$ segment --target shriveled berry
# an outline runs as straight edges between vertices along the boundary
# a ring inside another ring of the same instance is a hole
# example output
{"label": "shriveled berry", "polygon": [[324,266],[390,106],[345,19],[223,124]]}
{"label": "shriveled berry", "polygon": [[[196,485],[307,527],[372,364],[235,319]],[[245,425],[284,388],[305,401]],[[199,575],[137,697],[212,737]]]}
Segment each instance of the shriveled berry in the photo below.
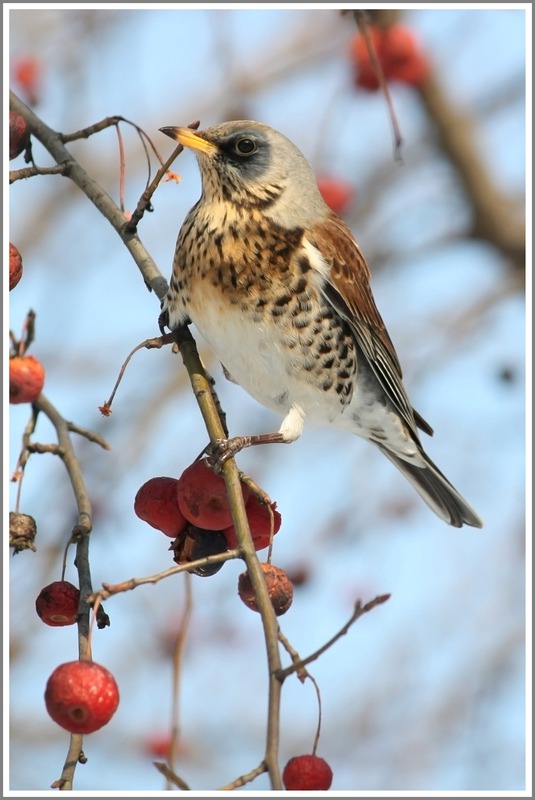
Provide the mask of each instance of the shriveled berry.
{"label": "shriveled berry", "polygon": [[[283,614],[290,608],[293,598],[293,587],[286,574],[283,570],[266,563],[262,563],[261,566],[271,602],[277,617]],[[250,608],[255,611],[259,611],[255,594],[248,572],[243,572],[238,579],[238,593],[243,602]]]}
{"label": "shriveled berry", "polygon": [[19,250],[10,242],[9,261],[9,291],[16,287],[22,276],[23,272],[22,259]]}
{"label": "shriveled berry", "polygon": [[[195,462],[186,468],[178,480],[177,489],[177,498],[179,507],[185,518],[196,526],[208,530],[221,531],[232,524],[232,517],[224,478],[213,471],[208,465],[207,460],[203,459]],[[247,487],[242,484],[242,492],[245,502],[250,493]]]}
{"label": "shriveled berry", "polygon": [[56,723],[72,733],[87,734],[94,732],[108,723],[114,714],[119,704],[119,690],[113,675],[104,667],[92,661],[71,661],[59,665],[50,676],[45,689],[45,702],[48,713]]}
{"label": "shriveled berry", "polygon": [[30,140],[30,134],[25,120],[17,111],[10,111],[9,140],[9,156],[10,160],[14,159],[26,149]]}
{"label": "shriveled berry", "polygon": [[[215,555],[228,551],[227,543],[223,532],[203,529],[187,523],[185,528],[170,547],[174,552],[174,561],[179,564],[185,564],[211,555]],[[221,569],[225,562],[220,562],[194,568],[187,571],[204,577],[213,575]]]}
{"label": "shriveled berry", "polygon": [[325,760],[314,755],[302,755],[293,758],[288,761],[283,771],[282,778],[285,788],[289,791],[295,790],[304,791],[325,791],[329,789],[332,783],[333,774],[329,765]]}
{"label": "shriveled berry", "polygon": [[37,533],[37,529],[35,520],[32,516],[18,512],[10,512],[9,517],[9,546],[14,548],[14,554],[18,553],[25,549],[36,550],[34,542]]}
{"label": "shriveled berry", "polygon": [[44,384],[45,374],[44,368],[38,359],[30,355],[12,357],[9,361],[9,391],[10,403],[15,404],[30,402],[31,403],[35,401],[41,392]]}
{"label": "shriveled berry", "polygon": [[71,625],[77,622],[80,594],[79,589],[67,581],[56,581],[43,588],[36,599],[36,611],[42,621],[51,626],[62,626]]}
{"label": "shriveled berry", "polygon": [[[271,514],[269,508],[261,502],[256,495],[251,494],[245,505],[248,522],[255,550],[260,551],[269,545],[271,536]],[[223,531],[229,550],[238,546],[236,535],[235,527],[231,525]],[[273,533],[274,535],[279,531],[282,519],[280,514],[276,509],[276,504],[274,501],[270,506],[273,516]]]}
{"label": "shriveled berry", "polygon": [[183,531],[186,525],[186,520],[180,510],[177,500],[176,489],[178,481],[176,478],[162,476],[151,478],[141,486],[136,495],[134,502],[134,511],[138,517],[170,537],[175,538]]}

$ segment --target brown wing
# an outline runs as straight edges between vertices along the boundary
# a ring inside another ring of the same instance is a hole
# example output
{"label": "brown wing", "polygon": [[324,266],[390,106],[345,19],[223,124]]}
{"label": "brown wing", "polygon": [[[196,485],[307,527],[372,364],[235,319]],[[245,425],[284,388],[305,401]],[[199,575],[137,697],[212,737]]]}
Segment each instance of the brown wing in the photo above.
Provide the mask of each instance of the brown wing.
{"label": "brown wing", "polygon": [[370,286],[370,270],[351,232],[342,220],[333,215],[308,230],[306,239],[320,251],[331,271],[322,288],[325,297],[339,315],[347,320],[353,330],[358,344],[386,394],[418,440],[417,426],[430,435],[434,432],[425,420],[412,408],[402,382],[402,371],[395,349],[374,301]]}

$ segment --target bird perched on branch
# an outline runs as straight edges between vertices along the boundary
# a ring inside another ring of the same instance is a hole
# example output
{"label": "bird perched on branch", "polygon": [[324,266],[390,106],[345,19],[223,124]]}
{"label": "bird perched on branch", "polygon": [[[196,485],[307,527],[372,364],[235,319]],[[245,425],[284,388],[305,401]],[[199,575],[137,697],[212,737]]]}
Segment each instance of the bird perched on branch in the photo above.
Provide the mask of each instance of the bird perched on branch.
{"label": "bird perched on branch", "polygon": [[192,321],[224,366],[226,372],[256,400],[284,417],[279,432],[234,437],[221,444],[224,456],[251,445],[294,442],[301,434],[306,421],[329,424],[356,434],[377,446],[398,468],[437,515],[451,525],[482,527],[480,518],[427,456],[419,438],[418,427],[427,434],[434,432],[411,405],[402,382],[402,373],[396,352],[373,299],[368,265],[349,227],[328,208],[320,194],[312,168],[298,148],[281,133],[255,121],[231,121],[200,131],[168,126],[159,130],[195,153],[202,177],[202,196],[188,214],[179,233],[169,290],[162,302],[161,326],[173,329]]}

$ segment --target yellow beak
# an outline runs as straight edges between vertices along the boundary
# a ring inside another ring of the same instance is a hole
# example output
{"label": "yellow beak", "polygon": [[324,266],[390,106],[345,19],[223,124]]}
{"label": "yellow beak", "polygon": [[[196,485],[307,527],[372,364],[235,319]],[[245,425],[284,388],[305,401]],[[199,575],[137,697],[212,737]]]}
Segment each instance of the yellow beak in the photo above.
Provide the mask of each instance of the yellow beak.
{"label": "yellow beak", "polygon": [[209,142],[190,128],[174,127],[164,127],[159,129],[163,133],[178,142],[185,147],[205,153],[213,153],[218,150],[215,145]]}

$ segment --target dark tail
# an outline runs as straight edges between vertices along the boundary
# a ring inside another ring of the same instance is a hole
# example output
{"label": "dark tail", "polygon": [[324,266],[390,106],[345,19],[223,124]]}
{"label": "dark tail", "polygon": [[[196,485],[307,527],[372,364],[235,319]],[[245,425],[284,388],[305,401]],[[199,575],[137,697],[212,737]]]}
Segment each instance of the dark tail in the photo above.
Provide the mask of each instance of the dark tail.
{"label": "dark tail", "polygon": [[382,446],[378,445],[381,450],[411,483],[427,504],[439,517],[452,526],[460,527],[464,524],[479,528],[483,527],[483,522],[424,452],[420,453],[425,460],[425,466],[421,467],[404,460]]}

